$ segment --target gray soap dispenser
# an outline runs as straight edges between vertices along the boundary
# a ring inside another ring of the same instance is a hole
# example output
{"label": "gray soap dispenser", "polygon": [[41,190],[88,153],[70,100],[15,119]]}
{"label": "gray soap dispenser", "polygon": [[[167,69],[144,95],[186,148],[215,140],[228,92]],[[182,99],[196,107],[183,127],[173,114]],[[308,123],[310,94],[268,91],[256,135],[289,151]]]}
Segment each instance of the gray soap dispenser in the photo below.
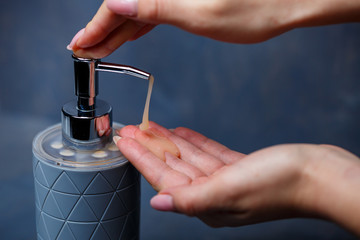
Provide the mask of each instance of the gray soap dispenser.
{"label": "gray soap dispenser", "polygon": [[151,75],[138,69],[128,66],[102,62],[97,59],[84,59],[73,56],[75,76],[75,92],[77,99],[64,105],[62,109],[62,122],[41,132],[33,140],[33,168],[35,187],[36,220],[37,240],[55,239],[68,240],[74,239],[78,240],[135,239],[139,239],[140,189],[140,175],[137,171],[124,157],[112,141],[113,130],[123,127],[117,123],[112,124],[112,107],[104,101],[96,99],[98,92],[98,71],[104,71],[127,74],[145,79],[149,79]]}

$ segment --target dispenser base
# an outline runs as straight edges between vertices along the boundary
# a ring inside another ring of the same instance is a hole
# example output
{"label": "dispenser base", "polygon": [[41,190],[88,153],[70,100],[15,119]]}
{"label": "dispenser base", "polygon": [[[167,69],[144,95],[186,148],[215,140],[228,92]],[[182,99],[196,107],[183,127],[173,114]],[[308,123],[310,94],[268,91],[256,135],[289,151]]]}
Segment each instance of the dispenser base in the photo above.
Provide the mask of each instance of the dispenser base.
{"label": "dispenser base", "polygon": [[37,236],[38,240],[53,239],[69,240],[72,239],[82,240],[89,239],[95,240],[116,239],[139,239],[140,190],[140,176],[136,169],[127,161],[123,164],[119,166],[102,170],[90,171],[79,171],[75,169],[67,169],[45,162],[35,156],[33,158],[34,174]]}

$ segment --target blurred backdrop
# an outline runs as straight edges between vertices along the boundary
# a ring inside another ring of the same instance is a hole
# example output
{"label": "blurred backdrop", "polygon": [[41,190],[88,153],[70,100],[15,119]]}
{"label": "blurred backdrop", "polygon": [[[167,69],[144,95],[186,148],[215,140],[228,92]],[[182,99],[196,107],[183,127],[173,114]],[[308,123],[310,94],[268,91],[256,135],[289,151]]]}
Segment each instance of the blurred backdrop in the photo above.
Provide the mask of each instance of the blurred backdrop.
{"label": "blurred backdrop", "polygon": [[[170,26],[159,26],[146,36],[136,41],[127,43],[104,61],[131,65],[152,73],[156,77],[150,109],[150,119],[170,128],[181,126],[189,127],[237,151],[248,153],[264,147],[284,143],[325,143],[338,145],[360,156],[360,24],[347,24],[294,30],[261,44],[243,45],[223,43],[192,35]],[[15,0],[0,2],[0,159],[0,239],[35,239],[34,199],[31,166],[31,142],[37,132],[60,121],[61,105],[74,98],[73,69],[71,53],[65,48],[76,32],[85,26],[100,6],[101,1],[77,0],[48,1],[44,0]],[[169,213],[159,213],[149,207],[149,200],[155,193],[144,180],[142,190],[141,239],[356,239],[351,234],[334,224],[319,220],[301,219],[284,220],[237,228],[212,229],[196,219]],[[100,97],[114,106],[114,120],[126,124],[138,124],[141,120],[148,85],[145,81],[135,78],[100,72]]]}

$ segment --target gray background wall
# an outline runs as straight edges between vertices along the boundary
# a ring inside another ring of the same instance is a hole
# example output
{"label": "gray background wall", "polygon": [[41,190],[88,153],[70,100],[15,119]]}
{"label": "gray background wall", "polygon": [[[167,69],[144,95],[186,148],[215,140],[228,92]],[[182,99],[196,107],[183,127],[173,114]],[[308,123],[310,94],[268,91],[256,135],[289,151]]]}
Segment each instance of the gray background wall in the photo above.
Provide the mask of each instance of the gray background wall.
{"label": "gray background wall", "polygon": [[[156,79],[151,104],[150,118],[167,127],[187,126],[234,149],[246,153],[275,144],[294,142],[337,144],[360,156],[360,24],[347,24],[294,30],[261,44],[241,45],[222,43],[192,35],[170,26],[160,26],[143,38],[126,44],[104,60],[138,67],[154,74]],[[100,5],[100,1],[71,0],[55,1],[36,0],[30,1],[13,0],[0,3],[0,123],[0,148],[2,167],[0,171],[0,216],[0,235],[10,239],[27,239],[35,237],[34,227],[31,164],[31,140],[37,132],[50,125],[60,121],[60,110],[62,105],[73,98],[73,74],[71,53],[65,49],[74,34],[90,20]],[[316,220],[289,220],[232,229],[210,229],[198,220],[167,213],[158,213],[149,207],[148,201],[154,193],[144,180],[143,189],[141,239],[182,239],[192,237],[199,239],[262,239],[266,236],[271,239],[324,239],[353,238],[350,234],[335,225]],[[104,73],[100,73],[100,97],[114,106],[114,119],[125,124],[135,124],[140,123],[148,84],[140,79]],[[23,225],[22,230],[15,230],[18,223]]]}

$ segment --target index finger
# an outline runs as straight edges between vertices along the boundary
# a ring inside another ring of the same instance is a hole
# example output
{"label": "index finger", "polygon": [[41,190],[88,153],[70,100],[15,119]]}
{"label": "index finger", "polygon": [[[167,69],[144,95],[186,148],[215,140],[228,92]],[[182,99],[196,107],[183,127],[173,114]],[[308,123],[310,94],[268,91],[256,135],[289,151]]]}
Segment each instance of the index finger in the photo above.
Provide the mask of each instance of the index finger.
{"label": "index finger", "polygon": [[75,45],[79,48],[86,48],[94,46],[104,40],[110,33],[127,20],[127,19],[120,15],[116,14],[108,9],[104,1],[95,15],[91,21],[87,25],[83,34],[77,41]]}
{"label": "index finger", "polygon": [[179,127],[174,130],[174,134],[175,134],[185,139],[189,142],[193,144],[200,149],[209,154],[210,154],[224,162],[226,164],[231,164],[246,156],[245,154],[234,151],[219,143],[213,140],[208,138],[201,134],[190,129],[182,127]]}

